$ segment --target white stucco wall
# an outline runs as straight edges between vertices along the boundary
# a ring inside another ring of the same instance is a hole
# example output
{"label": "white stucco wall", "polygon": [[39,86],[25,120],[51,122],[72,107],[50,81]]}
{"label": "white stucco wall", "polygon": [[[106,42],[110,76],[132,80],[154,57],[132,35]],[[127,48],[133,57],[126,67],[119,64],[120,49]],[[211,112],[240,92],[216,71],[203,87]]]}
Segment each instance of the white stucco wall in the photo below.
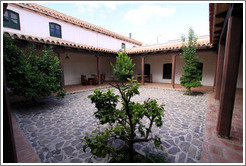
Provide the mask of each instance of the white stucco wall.
{"label": "white stucco wall", "polygon": [[141,57],[137,56],[131,57],[132,59],[132,63],[136,65],[135,66],[133,69],[133,75],[135,78],[135,80],[136,78],[137,80],[136,75],[141,73]]}
{"label": "white stucco wall", "polygon": [[[217,56],[217,54],[216,53],[211,51],[212,52],[203,52],[197,53],[198,58],[200,59],[203,64],[203,71],[202,82],[201,80],[202,85],[207,86],[213,86],[214,84],[214,78],[216,70]],[[175,83],[180,84],[180,77],[182,76],[183,72],[183,71],[182,67],[184,63],[180,57],[181,56],[177,57],[177,66],[175,74],[176,75],[175,82]]]}
{"label": "white stucco wall", "polygon": [[172,61],[172,57],[170,56],[148,56],[145,60],[145,64],[150,64],[150,71],[152,75],[152,81],[154,82],[167,83],[171,83],[171,79],[163,79],[163,64],[167,63],[171,63]]}
{"label": "white stucco wall", "polygon": [[[197,53],[198,57],[202,60],[203,66],[203,73],[202,84],[206,86],[213,86],[216,63],[217,57],[216,53],[210,51],[208,52],[201,52]],[[172,63],[172,58],[171,56],[167,56],[163,55],[165,56],[148,56],[145,60],[145,64],[150,64],[151,66],[152,81],[154,82],[163,83],[171,83],[171,79],[163,79],[163,64],[168,63]],[[179,80],[182,75],[183,71],[182,67],[184,63],[183,62],[179,55],[176,59],[175,83],[176,84],[180,84]],[[139,57],[133,57],[133,62],[137,63],[136,67],[134,71],[134,72],[141,73],[141,58]]]}
{"label": "white stucco wall", "polygon": [[[20,23],[20,30],[9,28],[4,27],[3,30],[6,31],[16,33],[38,37],[54,39],[55,40],[61,40],[68,41],[76,43],[83,44],[91,46],[107,48],[108,49],[117,50],[121,49],[121,43],[125,43],[126,44],[126,48],[130,48],[136,45],[119,39],[118,39],[102,34],[89,30],[83,28],[57,19],[39,14],[35,12],[27,10],[17,7],[9,5],[8,6],[7,10],[8,9],[16,12],[19,13]],[[61,25],[62,33],[62,38],[52,37],[50,35],[49,26],[49,22],[53,22],[58,24]]]}
{"label": "white stucco wall", "polygon": [[[83,74],[88,76],[92,74],[97,74],[97,58],[91,54],[73,53],[68,52],[62,55],[62,57],[64,60],[64,73],[65,85],[80,84],[81,80],[80,79],[80,75]],[[214,82],[214,76],[216,68],[216,63],[217,57],[216,53],[212,52],[203,52],[197,53],[198,57],[202,60],[203,66],[203,73],[202,84],[205,86],[213,86]],[[171,79],[162,79],[163,71],[163,64],[168,63],[172,63],[172,56],[148,56],[145,60],[145,64],[151,64],[151,69],[152,78],[153,82],[164,83],[171,83]],[[101,56],[101,74],[106,74],[106,81],[111,80],[113,75],[113,70],[110,63],[115,64],[116,58],[114,57],[107,57]],[[180,84],[179,80],[183,72],[182,65],[184,64],[181,59],[179,55],[176,60],[175,84]],[[243,88],[243,56],[241,56],[239,71],[238,75],[237,88]],[[141,57],[131,57],[136,66],[133,68],[135,79],[137,74],[141,73]],[[68,55],[70,59],[64,59]]]}
{"label": "white stucco wall", "polygon": [[[63,59],[64,73],[64,79],[65,85],[72,85],[81,84],[81,76],[82,74],[87,76],[87,77],[91,75],[92,74],[97,74],[97,58],[95,55],[91,54],[87,54],[79,52],[75,53],[76,52],[66,52],[61,55],[62,61]],[[111,63],[115,64],[115,58],[111,57],[102,57],[100,58],[101,64],[101,74],[105,74],[106,76],[106,81],[108,81],[112,79],[113,72],[112,68],[110,64]],[[64,58],[68,55],[69,59]]]}
{"label": "white stucco wall", "polygon": [[114,66],[115,65],[116,59],[115,57],[105,57],[103,56],[100,58],[101,62],[101,74],[105,74],[105,80],[107,81],[111,81],[113,78],[113,69],[111,65],[111,62]]}
{"label": "white stucco wall", "polygon": [[[94,55],[90,54],[76,53],[67,52],[63,54],[62,54],[61,58],[63,59],[64,75],[64,81],[65,85],[68,85],[81,84],[81,74],[86,75],[88,76],[92,74],[97,74],[97,59]],[[70,57],[68,58],[70,59],[65,59],[66,56]]]}

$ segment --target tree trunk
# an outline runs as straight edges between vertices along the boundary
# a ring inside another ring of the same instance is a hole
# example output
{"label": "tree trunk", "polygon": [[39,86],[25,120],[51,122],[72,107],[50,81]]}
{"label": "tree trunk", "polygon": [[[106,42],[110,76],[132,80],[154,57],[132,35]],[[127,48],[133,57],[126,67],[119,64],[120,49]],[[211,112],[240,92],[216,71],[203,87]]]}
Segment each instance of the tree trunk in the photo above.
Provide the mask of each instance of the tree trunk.
{"label": "tree trunk", "polygon": [[187,95],[191,95],[191,88],[186,88],[186,92],[183,94]]}
{"label": "tree trunk", "polygon": [[32,97],[33,104],[36,105],[37,105],[37,102],[35,97]]}
{"label": "tree trunk", "polygon": [[134,161],[134,152],[133,145],[133,141],[130,141],[129,149],[130,147],[129,151],[131,152],[129,152],[130,158],[130,162],[133,163]]}
{"label": "tree trunk", "polygon": [[191,95],[192,94],[191,89],[189,89],[188,94]]}

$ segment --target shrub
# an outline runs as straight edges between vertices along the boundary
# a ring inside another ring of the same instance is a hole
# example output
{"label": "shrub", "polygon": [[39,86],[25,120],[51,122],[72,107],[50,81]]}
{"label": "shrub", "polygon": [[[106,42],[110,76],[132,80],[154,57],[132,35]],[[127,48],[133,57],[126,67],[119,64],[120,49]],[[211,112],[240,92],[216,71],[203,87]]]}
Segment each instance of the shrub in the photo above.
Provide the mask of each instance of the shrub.
{"label": "shrub", "polygon": [[183,35],[182,38],[183,42],[182,49],[183,52],[181,58],[183,58],[185,63],[182,67],[184,71],[184,72],[180,79],[181,85],[185,87],[188,95],[191,95],[191,88],[196,87],[202,86],[201,82],[202,74],[201,76],[201,71],[198,67],[200,62],[197,57],[196,54],[197,47],[199,46],[197,43],[197,37],[196,37],[192,28],[189,29],[188,38],[188,45],[186,46],[185,42],[185,38]]}
{"label": "shrub", "polygon": [[113,68],[113,74],[115,75],[118,82],[123,82],[127,80],[127,78],[131,78],[131,77],[133,73],[133,67],[136,65],[132,63],[132,59],[129,57],[127,55],[125,51],[122,52],[118,52],[118,55],[116,60],[116,64],[115,66],[111,64]]}
{"label": "shrub", "polygon": [[10,95],[16,95],[23,96],[26,98],[31,98],[34,100],[38,97],[46,97],[54,93],[58,93],[56,92],[61,89],[60,85],[62,73],[59,58],[51,55],[52,51],[52,47],[46,47],[42,50],[43,54],[42,56],[35,56],[35,49],[34,45],[29,45],[25,51],[23,51],[14,44],[12,39],[8,37],[4,36],[4,62],[6,75],[7,85],[10,90]]}
{"label": "shrub", "polygon": [[[104,157],[108,154],[112,157],[114,161],[122,162],[124,159],[127,162],[137,162],[137,153],[132,146],[136,143],[144,142],[153,141],[156,148],[163,149],[160,138],[157,136],[150,136],[154,124],[158,127],[161,127],[163,123],[162,118],[164,115],[164,105],[158,105],[156,100],[148,99],[142,104],[135,102],[131,101],[132,97],[140,94],[138,89],[140,85],[136,80],[128,78],[129,83],[122,83],[123,80],[119,80],[121,84],[117,83],[111,86],[116,88],[119,92],[120,96],[115,94],[110,89],[106,92],[96,89],[93,94],[89,96],[92,102],[95,103],[97,110],[94,114],[99,121],[101,125],[108,124],[108,128],[103,131],[96,129],[92,135],[86,135],[82,141],[86,143],[83,147],[84,152],[87,147],[91,148],[91,153],[99,157]],[[128,73],[132,73],[132,69],[128,71],[127,70],[121,71],[121,67],[114,67],[114,73],[119,73],[118,77],[119,76],[124,75],[125,77]],[[125,66],[122,64],[117,63],[124,63],[124,60],[120,59],[122,54],[118,54],[120,55],[117,57],[116,66]],[[117,140],[121,140],[122,144],[121,143],[120,147],[116,147],[112,144]],[[121,102],[123,108],[117,109],[116,107],[118,102]],[[147,125],[142,122],[144,118],[148,119],[149,123]],[[124,53],[125,58],[128,59],[127,55]],[[129,64],[129,66],[135,66],[130,64]],[[127,59],[127,64],[129,61]]]}
{"label": "shrub", "polygon": [[65,97],[66,93],[65,89],[62,89],[58,91],[57,94],[57,99],[60,99]]}

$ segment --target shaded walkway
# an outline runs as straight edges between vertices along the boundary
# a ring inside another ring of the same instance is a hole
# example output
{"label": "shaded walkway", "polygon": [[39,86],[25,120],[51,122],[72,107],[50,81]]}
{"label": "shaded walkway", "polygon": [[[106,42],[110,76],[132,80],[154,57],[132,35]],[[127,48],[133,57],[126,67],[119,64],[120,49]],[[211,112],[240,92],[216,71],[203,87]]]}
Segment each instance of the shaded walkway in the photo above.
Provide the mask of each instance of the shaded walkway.
{"label": "shaded walkway", "polygon": [[20,163],[39,163],[41,162],[38,156],[33,148],[30,144],[22,130],[21,130],[19,126],[16,122],[16,120],[12,115],[12,119],[13,131],[15,141],[17,157],[17,162]]}
{"label": "shaded walkway", "polygon": [[216,133],[216,129],[217,121],[219,106],[219,101],[214,99],[214,93],[208,95],[208,106],[207,110],[205,128],[204,135],[203,150],[201,156],[201,162],[218,163],[239,163],[243,162],[243,89],[237,89],[233,113],[232,123],[231,130],[231,136],[229,140],[227,139],[219,138]]}
{"label": "shaded walkway", "polygon": [[67,93],[71,93],[80,91],[85,90],[97,88],[110,86],[109,82],[105,82],[101,85],[69,85],[65,86],[65,89]]}
{"label": "shaded walkway", "polygon": [[[88,89],[92,89],[98,87],[105,87],[110,86],[109,82],[104,82],[103,84],[99,86],[91,85],[71,85],[65,86],[65,90],[68,92],[74,92],[83,90]],[[151,87],[158,87],[168,89],[181,90],[185,90],[185,88],[178,84],[175,85],[173,89],[171,85],[172,84],[164,83],[144,83],[144,86]],[[201,86],[203,87],[194,88],[191,90],[203,92],[205,93],[214,91],[213,90],[213,87],[209,86]]]}

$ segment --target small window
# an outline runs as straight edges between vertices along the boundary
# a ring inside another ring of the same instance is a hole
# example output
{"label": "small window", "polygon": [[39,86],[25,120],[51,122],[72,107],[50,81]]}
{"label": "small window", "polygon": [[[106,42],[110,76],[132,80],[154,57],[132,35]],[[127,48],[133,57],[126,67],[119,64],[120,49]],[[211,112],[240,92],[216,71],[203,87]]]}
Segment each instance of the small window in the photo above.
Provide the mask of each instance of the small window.
{"label": "small window", "polygon": [[122,43],[121,48],[122,49],[124,50],[125,48],[125,43]]}
{"label": "small window", "polygon": [[202,80],[203,70],[203,63],[199,63],[197,69],[201,71],[201,79],[200,82]]}
{"label": "small window", "polygon": [[4,15],[3,22],[3,26],[6,27],[7,27],[20,30],[20,27],[19,14],[15,12],[10,10],[6,10],[5,14]]}
{"label": "small window", "polygon": [[55,23],[49,23],[50,32],[50,36],[57,37],[61,38],[62,37],[61,34],[61,26]]}
{"label": "small window", "polygon": [[163,64],[163,79],[171,79],[172,71],[172,64],[170,63],[166,63],[168,64]]}

